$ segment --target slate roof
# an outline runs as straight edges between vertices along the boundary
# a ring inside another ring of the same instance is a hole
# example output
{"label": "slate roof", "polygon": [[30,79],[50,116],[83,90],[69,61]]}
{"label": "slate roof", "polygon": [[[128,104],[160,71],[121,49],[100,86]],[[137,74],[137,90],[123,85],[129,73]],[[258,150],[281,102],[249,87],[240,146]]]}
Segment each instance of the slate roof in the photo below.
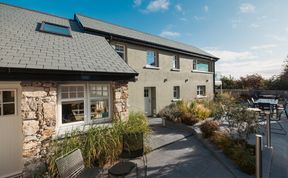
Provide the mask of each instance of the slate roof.
{"label": "slate roof", "polygon": [[[51,15],[29,10],[0,3],[0,67],[11,68],[39,69],[46,70],[54,70],[90,72],[121,73],[136,75],[136,72],[129,66],[125,62],[114,50],[104,38],[99,36],[87,34],[80,31],[78,23],[73,20],[71,20]],[[42,21],[48,22],[71,27],[72,38],[68,37],[45,33],[37,31],[36,28],[38,28]]]}
{"label": "slate roof", "polygon": [[159,37],[159,36],[152,35],[147,33],[140,32],[129,28],[127,28],[98,20],[93,18],[87,17],[79,14],[75,14],[75,18],[79,21],[84,28],[90,29],[115,35],[120,35],[118,36],[126,37],[138,40],[145,42],[151,43],[156,45],[160,45],[176,49],[194,53],[206,56],[214,59],[218,59],[218,58],[196,47],[175,41]]}

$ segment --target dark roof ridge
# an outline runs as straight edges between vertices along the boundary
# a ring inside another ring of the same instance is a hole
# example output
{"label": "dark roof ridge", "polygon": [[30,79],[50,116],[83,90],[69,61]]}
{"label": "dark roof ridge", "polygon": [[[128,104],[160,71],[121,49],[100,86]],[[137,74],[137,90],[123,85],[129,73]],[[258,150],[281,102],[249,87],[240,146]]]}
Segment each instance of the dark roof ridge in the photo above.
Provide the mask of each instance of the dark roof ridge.
{"label": "dark roof ridge", "polygon": [[93,17],[88,17],[90,16],[83,15],[79,13],[75,13],[75,15],[78,15],[88,18],[102,22],[108,24],[116,26],[123,28],[124,28],[135,31],[136,32],[142,33],[144,34],[153,36],[159,38],[166,40],[171,41],[182,44],[191,46],[196,48],[198,48],[193,45],[188,44],[181,42],[171,39],[170,39],[156,35],[151,33],[140,31],[136,29],[129,27],[124,26],[109,22]]}
{"label": "dark roof ridge", "polygon": [[5,5],[16,8],[29,11],[42,14],[54,17],[59,18],[66,20],[74,20],[69,18],[59,16],[52,14],[51,14],[44,12],[38,11],[40,10],[35,10],[22,7],[19,6],[6,3],[0,2],[0,6],[1,4],[4,5]]}

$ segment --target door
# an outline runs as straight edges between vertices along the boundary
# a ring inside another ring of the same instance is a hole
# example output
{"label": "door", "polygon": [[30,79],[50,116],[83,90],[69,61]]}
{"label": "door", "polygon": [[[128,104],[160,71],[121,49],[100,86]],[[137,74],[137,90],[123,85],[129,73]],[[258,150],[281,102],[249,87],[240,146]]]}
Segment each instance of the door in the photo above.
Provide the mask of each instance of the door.
{"label": "door", "polygon": [[23,145],[22,134],[22,123],[20,115],[20,90],[20,85],[16,83],[0,83],[0,138],[1,142],[0,147],[0,178],[5,177],[16,175],[21,173],[23,168],[22,157],[22,149]]}
{"label": "door", "polygon": [[151,102],[152,104],[151,99],[151,88],[144,88],[144,108],[145,114],[149,116],[152,115],[152,111]]}

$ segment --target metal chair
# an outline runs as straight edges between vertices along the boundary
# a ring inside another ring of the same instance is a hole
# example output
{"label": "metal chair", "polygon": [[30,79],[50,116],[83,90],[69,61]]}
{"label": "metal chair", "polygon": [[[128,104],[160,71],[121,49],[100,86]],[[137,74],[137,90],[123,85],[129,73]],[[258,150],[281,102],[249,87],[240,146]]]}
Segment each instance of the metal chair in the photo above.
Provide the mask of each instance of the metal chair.
{"label": "metal chair", "polygon": [[94,178],[98,175],[100,175],[101,171],[99,168],[85,168],[83,158],[80,149],[76,149],[56,159],[56,164],[60,178],[89,178],[94,177]]}
{"label": "metal chair", "polygon": [[278,124],[279,128],[270,128],[274,130],[283,131],[281,132],[275,132],[275,131],[272,133],[283,135],[287,135],[287,133],[285,129],[283,127],[279,121],[281,120],[281,116],[284,111],[285,111],[287,117],[287,114],[285,108],[287,108],[287,103],[284,103],[283,108],[279,108],[276,104],[276,106],[274,105],[270,105],[270,113],[269,118],[270,116],[270,121],[274,121]]}
{"label": "metal chair", "polygon": [[133,169],[136,169],[136,173],[138,178],[138,165],[135,163],[127,160],[142,157],[145,170],[145,177],[147,177],[147,158],[144,152],[144,136],[142,132],[135,132],[137,133],[132,133],[124,134],[122,138],[123,138],[123,145],[122,152],[120,155],[120,162],[111,167],[108,171],[108,175],[119,176],[123,177],[131,173]]}

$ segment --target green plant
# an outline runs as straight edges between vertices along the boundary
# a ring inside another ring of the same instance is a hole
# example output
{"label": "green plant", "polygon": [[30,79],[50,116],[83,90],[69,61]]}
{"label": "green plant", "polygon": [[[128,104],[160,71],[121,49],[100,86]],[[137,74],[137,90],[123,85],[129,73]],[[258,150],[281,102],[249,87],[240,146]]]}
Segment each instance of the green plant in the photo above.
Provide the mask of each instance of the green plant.
{"label": "green plant", "polygon": [[210,115],[210,110],[203,105],[205,104],[197,104],[193,107],[192,112],[194,113],[195,117],[199,119],[199,120],[203,120],[209,117]]}
{"label": "green plant", "polygon": [[[144,133],[146,144],[151,131],[149,127],[148,120],[143,113],[135,113],[131,112],[126,122],[118,120],[115,120],[112,126],[104,126],[92,125],[85,128],[81,131],[77,130],[67,134],[61,139],[55,140],[52,141],[50,147],[50,155],[48,158],[48,172],[50,177],[57,177],[57,170],[55,160],[59,157],[77,148],[81,150],[84,160],[86,166],[89,167],[99,166],[102,167],[106,164],[117,160],[122,148],[122,136],[124,133],[137,132],[142,132]],[[145,148],[149,149],[149,145]]]}
{"label": "green plant", "polygon": [[205,122],[200,126],[200,128],[205,139],[206,138],[211,137],[213,133],[219,129],[219,126],[217,121],[210,120]]}
{"label": "green plant", "polygon": [[226,134],[222,132],[219,132],[215,131],[209,139],[210,139],[212,143],[213,143],[219,148],[223,150],[231,146],[229,145],[232,145],[232,141],[233,142],[230,137]]}
{"label": "green plant", "polygon": [[179,109],[175,103],[171,103],[171,104],[163,108],[158,114],[159,117],[164,118],[171,121],[176,122],[181,122],[181,113]]}

